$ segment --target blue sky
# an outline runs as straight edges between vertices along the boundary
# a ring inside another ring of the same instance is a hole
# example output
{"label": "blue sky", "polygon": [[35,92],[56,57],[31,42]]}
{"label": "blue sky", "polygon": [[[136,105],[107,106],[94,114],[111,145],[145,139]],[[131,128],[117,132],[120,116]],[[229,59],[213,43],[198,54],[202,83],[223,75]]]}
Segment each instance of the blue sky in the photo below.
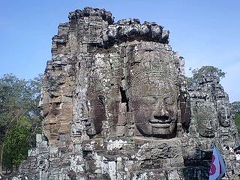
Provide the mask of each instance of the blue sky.
{"label": "blue sky", "polygon": [[185,58],[186,70],[186,74],[189,75],[189,68],[199,68],[204,65],[212,65],[221,69],[226,72],[226,76],[222,81],[223,86],[229,94],[231,101],[240,100],[240,85],[239,81],[240,75],[240,0],[138,0],[40,0],[0,0],[0,52],[0,76],[6,73],[12,73],[21,78],[30,79],[44,72],[46,61],[51,59],[51,37],[57,33],[57,27],[59,23],[68,21],[68,13],[76,9],[81,9],[88,6],[103,8],[112,12],[116,21],[123,18],[138,18],[142,21],[147,21],[156,22],[170,31],[170,43],[175,51]]}

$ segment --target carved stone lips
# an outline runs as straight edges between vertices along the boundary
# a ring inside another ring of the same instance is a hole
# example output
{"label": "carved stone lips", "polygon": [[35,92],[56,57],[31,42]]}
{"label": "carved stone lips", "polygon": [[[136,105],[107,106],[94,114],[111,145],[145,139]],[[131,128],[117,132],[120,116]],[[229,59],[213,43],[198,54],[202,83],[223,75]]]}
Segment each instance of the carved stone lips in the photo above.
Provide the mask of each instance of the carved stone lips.
{"label": "carved stone lips", "polygon": [[208,129],[204,130],[204,133],[206,137],[214,137],[215,135],[214,131],[211,129]]}
{"label": "carved stone lips", "polygon": [[165,120],[151,119],[149,122],[153,124],[167,124],[171,123],[172,120],[171,119]]}
{"label": "carved stone lips", "polygon": [[152,124],[157,124],[155,125],[160,124],[170,124],[172,121],[169,117],[165,116],[162,117],[160,116],[156,118],[154,118],[148,121]]}
{"label": "carved stone lips", "polygon": [[152,126],[156,128],[168,128],[169,127],[171,122],[173,121],[169,118],[163,117],[165,118],[160,119],[162,118],[154,119],[154,118],[150,120],[149,121]]}
{"label": "carved stone lips", "polygon": [[205,132],[209,134],[214,134],[214,131],[211,129],[206,129]]}

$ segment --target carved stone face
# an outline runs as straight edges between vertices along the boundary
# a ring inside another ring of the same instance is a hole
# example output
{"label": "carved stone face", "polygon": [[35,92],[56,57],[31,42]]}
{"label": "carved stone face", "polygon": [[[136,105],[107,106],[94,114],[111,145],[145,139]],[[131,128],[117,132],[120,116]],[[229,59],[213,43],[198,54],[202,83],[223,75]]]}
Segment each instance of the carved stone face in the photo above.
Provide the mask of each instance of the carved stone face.
{"label": "carved stone face", "polygon": [[150,136],[162,138],[171,138],[176,136],[176,131],[178,119],[180,108],[178,101],[180,93],[179,87],[177,86],[178,78],[178,70],[174,63],[176,63],[167,52],[162,52],[154,49],[151,51],[139,51],[135,53],[134,60],[139,63],[134,63],[130,72],[131,78],[131,92],[132,96],[129,101],[133,111],[135,123],[137,130],[136,132],[144,136]]}
{"label": "carved stone face", "polygon": [[218,114],[218,118],[220,125],[220,126],[225,127],[229,127],[230,125],[230,112],[229,108],[225,107],[221,107],[220,109],[219,107]]}
{"label": "carved stone face", "polygon": [[136,127],[140,133],[144,136],[151,136],[163,138],[173,138],[176,134],[176,128],[178,117],[178,103],[179,89],[174,83],[171,79],[166,79],[160,76],[155,76],[142,72],[141,78],[135,77],[132,82],[132,96],[131,101],[133,109]]}
{"label": "carved stone face", "polygon": [[213,104],[209,102],[204,102],[206,103],[201,103],[197,104],[195,108],[194,107],[194,112],[197,125],[197,130],[200,136],[209,138],[213,138],[215,135],[216,128],[217,116],[216,110]]}
{"label": "carved stone face", "polygon": [[[176,134],[176,128],[178,113],[178,109],[177,102],[178,96],[177,91],[171,90],[167,90],[166,87],[158,87],[159,92],[163,92],[161,95],[154,95],[150,96],[147,92],[142,92],[142,96],[134,97],[133,103],[134,111],[134,115],[136,126],[140,133],[146,136],[152,136],[166,138],[174,137]],[[164,93],[164,92],[169,91],[168,93]]]}

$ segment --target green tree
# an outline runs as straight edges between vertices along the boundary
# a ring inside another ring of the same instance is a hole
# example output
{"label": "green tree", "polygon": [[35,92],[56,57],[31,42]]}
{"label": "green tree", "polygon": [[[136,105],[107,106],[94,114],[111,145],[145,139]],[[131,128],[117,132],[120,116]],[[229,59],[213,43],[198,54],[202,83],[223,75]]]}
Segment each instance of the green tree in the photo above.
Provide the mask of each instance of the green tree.
{"label": "green tree", "polygon": [[216,67],[212,66],[203,66],[199,69],[193,69],[192,71],[192,75],[194,76],[187,78],[187,82],[188,86],[190,86],[194,83],[201,81],[203,78],[210,77],[210,76],[216,78],[214,79],[219,79],[219,80],[225,77],[225,72],[224,72],[220,69]]}
{"label": "green tree", "polygon": [[24,116],[19,119],[19,120],[15,126],[9,131],[7,136],[6,137],[4,142],[3,159],[3,164],[6,169],[11,171],[12,169],[17,168],[20,164],[27,156],[28,150],[30,147],[29,140],[31,136],[31,129],[32,125],[29,118]]}
{"label": "green tree", "polygon": [[22,118],[27,118],[31,123],[31,128],[29,132],[31,132],[29,140],[30,145],[34,145],[34,141],[33,141],[35,134],[39,129],[41,123],[40,112],[38,108],[38,102],[40,98],[41,76],[32,80],[27,81],[23,79],[19,79],[15,76],[11,74],[5,74],[0,80],[0,173],[2,173],[2,164],[4,152],[7,154],[4,149],[4,147],[6,144],[5,142],[14,131],[11,131],[16,128]]}

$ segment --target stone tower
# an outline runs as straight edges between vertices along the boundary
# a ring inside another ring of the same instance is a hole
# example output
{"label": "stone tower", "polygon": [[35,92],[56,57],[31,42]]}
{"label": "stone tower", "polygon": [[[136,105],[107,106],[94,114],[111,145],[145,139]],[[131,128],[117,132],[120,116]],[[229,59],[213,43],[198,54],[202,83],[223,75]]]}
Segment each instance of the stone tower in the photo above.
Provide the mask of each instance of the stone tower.
{"label": "stone tower", "polygon": [[[109,179],[113,180],[144,179],[207,179],[211,157],[198,156],[199,151],[198,141],[199,137],[196,133],[196,118],[192,121],[191,117],[195,100],[192,93],[198,91],[193,89],[189,96],[184,75],[184,63],[183,58],[177,55],[171,48],[169,44],[169,31],[164,30],[162,26],[148,22],[140,23],[139,19],[122,20],[115,23],[111,13],[102,9],[86,8],[82,10],[77,10],[69,14],[69,22],[59,25],[57,35],[52,38],[52,60],[48,61],[45,73],[41,104],[43,119],[43,135],[37,135],[37,148],[29,152],[29,158],[20,167],[20,176],[35,179]],[[215,99],[206,104],[214,107],[214,114],[216,110],[215,104],[220,104],[218,109],[222,109],[222,105],[229,102]],[[204,165],[194,163],[196,159],[200,162],[205,161]]]}

